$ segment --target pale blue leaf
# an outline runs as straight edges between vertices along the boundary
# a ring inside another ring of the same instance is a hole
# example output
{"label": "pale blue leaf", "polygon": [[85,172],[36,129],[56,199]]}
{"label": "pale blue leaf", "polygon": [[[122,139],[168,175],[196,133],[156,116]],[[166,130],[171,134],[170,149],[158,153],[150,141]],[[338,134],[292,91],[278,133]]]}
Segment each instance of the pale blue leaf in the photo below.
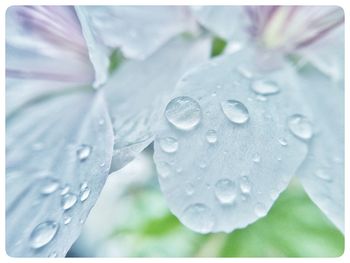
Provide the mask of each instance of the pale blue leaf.
{"label": "pale blue leaf", "polygon": [[79,235],[84,222],[89,212],[94,205],[104,184],[109,171],[112,155],[113,134],[110,121],[102,94],[90,92],[78,92],[64,95],[48,97],[30,104],[8,117],[6,121],[6,250],[8,255],[18,257],[63,257]]}
{"label": "pale blue leaf", "polygon": [[311,198],[340,230],[344,232],[344,116],[344,83],[341,81],[338,82],[333,80],[316,70],[309,68],[301,72],[298,84],[302,87],[305,99],[313,114],[313,122],[315,133],[310,143],[307,157],[297,172],[306,191]]}
{"label": "pale blue leaf", "polygon": [[[171,210],[183,224],[195,231],[203,233],[212,232],[230,232],[238,228],[242,228],[266,215],[279,194],[285,189],[296,170],[306,156],[307,144],[290,131],[287,124],[291,117],[296,114],[308,115],[302,100],[302,92],[294,82],[295,72],[286,65],[279,70],[262,73],[256,66],[257,57],[248,48],[229,56],[216,59],[193,70],[184,76],[177,85],[175,93],[167,106],[156,133],[154,158],[158,171],[161,188]],[[251,68],[243,71],[242,66]]]}
{"label": "pale blue leaf", "polygon": [[89,15],[92,22],[93,29],[96,33],[107,46],[113,48],[120,48],[125,56],[129,58],[140,59],[144,59],[150,55],[173,37],[181,33],[195,31],[195,23],[188,7],[182,6],[85,6],[80,8],[84,10]]}
{"label": "pale blue leaf", "polygon": [[94,66],[95,72],[95,77],[94,86],[98,87],[105,83],[107,79],[108,74],[109,60],[109,55],[110,51],[108,49],[101,41],[101,40],[92,29],[92,23],[91,19],[86,10],[82,7],[76,5],[75,9],[80,21],[82,27],[82,31],[86,41],[89,52],[89,57],[91,61]]}
{"label": "pale blue leaf", "polygon": [[217,35],[226,40],[233,40],[241,42],[245,40],[247,36],[246,30],[249,22],[248,17],[243,6],[196,6],[191,8],[194,15],[200,24]]}
{"label": "pale blue leaf", "polygon": [[141,151],[153,141],[153,127],[157,122],[164,108],[166,102],[173,91],[176,83],[187,70],[203,62],[208,59],[210,52],[210,39],[204,39],[194,40],[179,37],[172,40],[146,60],[140,61],[133,60],[127,61],[121,65],[105,86],[106,96],[113,124],[115,135],[114,154],[112,170],[119,169],[133,159],[135,155]]}

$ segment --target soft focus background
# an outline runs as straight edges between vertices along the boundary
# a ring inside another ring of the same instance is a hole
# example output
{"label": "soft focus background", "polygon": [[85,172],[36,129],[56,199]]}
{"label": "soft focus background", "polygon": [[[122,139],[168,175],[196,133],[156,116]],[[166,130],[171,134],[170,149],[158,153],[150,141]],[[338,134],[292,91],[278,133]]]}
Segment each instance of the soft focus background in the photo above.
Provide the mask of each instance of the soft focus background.
{"label": "soft focus background", "polygon": [[289,188],[283,192],[266,217],[261,219],[244,229],[237,230],[229,234],[222,233],[214,234],[198,234],[186,228],[170,212],[161,193],[157,178],[157,174],[152,160],[153,152],[153,146],[151,145],[131,163],[121,170],[111,175],[108,180],[96,205],[92,210],[80,237],[67,255],[69,257],[286,257],[336,257],[342,255],[344,248],[344,237],[330,222],[307,196],[296,179],[290,183]]}

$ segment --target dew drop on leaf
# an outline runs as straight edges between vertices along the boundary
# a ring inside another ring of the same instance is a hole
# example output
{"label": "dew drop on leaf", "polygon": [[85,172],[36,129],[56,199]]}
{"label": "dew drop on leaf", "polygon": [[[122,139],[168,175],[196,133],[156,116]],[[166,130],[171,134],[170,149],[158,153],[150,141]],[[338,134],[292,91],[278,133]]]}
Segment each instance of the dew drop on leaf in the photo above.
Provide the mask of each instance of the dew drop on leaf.
{"label": "dew drop on leaf", "polygon": [[304,116],[299,114],[295,114],[291,116],[290,116],[288,120],[288,126],[290,131],[297,137],[304,140],[308,140],[313,136],[313,132],[312,125],[308,119]]}
{"label": "dew drop on leaf", "polygon": [[218,200],[223,204],[228,204],[233,203],[237,195],[235,183],[229,179],[220,179],[215,185],[215,194]]}
{"label": "dew drop on leaf", "polygon": [[71,208],[76,204],[77,200],[77,196],[75,194],[71,193],[66,193],[68,194],[63,195],[61,199],[61,205],[64,210],[67,210]]}
{"label": "dew drop on leaf", "polygon": [[90,194],[90,189],[85,181],[81,186],[80,191],[80,201],[83,202],[88,199],[88,198]]}
{"label": "dew drop on leaf", "polygon": [[285,146],[289,145],[288,144],[286,139],[282,137],[278,138],[278,143],[279,141],[280,145]]}
{"label": "dew drop on leaf", "polygon": [[159,175],[163,178],[166,178],[170,176],[171,172],[171,167],[169,163],[165,162],[160,162],[157,166],[157,171]]}
{"label": "dew drop on leaf", "polygon": [[241,124],[246,123],[249,119],[249,114],[248,110],[245,106],[245,105],[238,101],[234,100],[228,100],[221,103],[221,107],[226,117],[232,122],[236,124]]}
{"label": "dew drop on leaf", "polygon": [[198,232],[203,233],[207,233],[211,231],[215,223],[215,218],[210,208],[203,204],[199,203],[195,203],[195,204],[190,205],[184,210],[182,218],[183,223],[192,229]]}
{"label": "dew drop on leaf", "polygon": [[247,176],[243,176],[240,181],[240,188],[242,192],[243,193],[247,194],[250,193],[251,189],[251,183]]}
{"label": "dew drop on leaf", "polygon": [[67,194],[70,190],[70,186],[68,185],[64,185],[61,190],[60,194],[63,195]]}
{"label": "dew drop on leaf", "polygon": [[262,217],[266,215],[267,214],[267,210],[265,205],[261,203],[257,203],[255,206],[254,210],[256,215],[259,217]]}
{"label": "dew drop on leaf", "polygon": [[171,137],[166,137],[164,138],[160,138],[159,140],[159,144],[161,148],[164,152],[171,153],[173,153],[177,151],[178,147],[178,142],[175,138]]}
{"label": "dew drop on leaf", "polygon": [[278,93],[280,92],[280,89],[278,85],[273,81],[264,79],[261,79],[253,81],[251,86],[252,90],[256,93],[264,96],[277,94]]}
{"label": "dew drop on leaf", "polygon": [[259,163],[261,159],[259,154],[255,153],[252,158],[253,162],[258,163]]}
{"label": "dew drop on leaf", "polygon": [[47,221],[42,223],[41,223],[35,227],[31,233],[29,238],[30,246],[35,249],[41,248],[42,247],[48,244],[55,236],[59,228],[59,226],[56,222],[52,221]]}
{"label": "dew drop on leaf", "polygon": [[181,130],[190,130],[196,127],[200,123],[201,117],[201,109],[199,104],[194,99],[184,96],[175,98],[170,101],[166,107],[165,112],[165,116],[168,121],[177,128]]}
{"label": "dew drop on leaf", "polygon": [[206,139],[208,143],[213,144],[217,142],[217,134],[215,130],[208,130],[206,134]]}
{"label": "dew drop on leaf", "polygon": [[328,172],[327,174],[327,171],[323,169],[318,169],[315,171],[315,175],[319,178],[325,181],[331,182],[332,180],[332,178]]}
{"label": "dew drop on leaf", "polygon": [[63,217],[63,221],[64,225],[67,225],[71,222],[72,218],[71,216],[65,215]]}
{"label": "dew drop on leaf", "polygon": [[81,144],[77,150],[77,156],[80,161],[85,161],[90,155],[92,151],[92,147],[90,145],[82,144],[82,146]]}

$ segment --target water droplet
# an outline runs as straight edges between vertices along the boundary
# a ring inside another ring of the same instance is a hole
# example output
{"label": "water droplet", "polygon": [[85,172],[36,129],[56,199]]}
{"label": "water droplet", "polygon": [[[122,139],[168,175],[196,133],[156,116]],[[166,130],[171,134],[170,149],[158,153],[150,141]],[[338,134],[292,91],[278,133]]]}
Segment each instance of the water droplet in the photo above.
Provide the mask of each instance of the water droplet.
{"label": "water droplet", "polygon": [[199,123],[201,119],[201,110],[200,106],[196,101],[189,97],[182,96],[172,99],[168,104],[165,111],[165,115],[167,120],[173,125],[177,128],[183,130],[190,130],[196,127]]}
{"label": "water droplet", "polygon": [[278,142],[283,146],[287,146],[288,144],[285,138],[282,137],[278,139]]}
{"label": "water droplet", "polygon": [[100,167],[104,167],[106,163],[105,162],[101,162],[103,163],[100,163]]}
{"label": "water droplet", "polygon": [[274,188],[270,190],[270,196],[272,200],[276,200],[279,194],[277,190],[278,189],[274,189]]}
{"label": "water droplet", "polygon": [[229,100],[222,102],[221,105],[223,111],[226,117],[232,122],[237,124],[241,124],[246,123],[249,119],[249,113],[247,109],[241,102],[233,100]]}
{"label": "water droplet", "polygon": [[267,97],[266,97],[262,95],[257,95],[256,98],[257,101],[263,101],[261,102],[267,101]]}
{"label": "water droplet", "polygon": [[244,77],[248,79],[251,79],[253,77],[253,73],[245,66],[241,65],[237,67],[237,71]]}
{"label": "water droplet", "polygon": [[304,140],[309,140],[312,136],[313,134],[312,125],[308,119],[304,116],[299,114],[296,114],[289,117],[288,122],[288,126],[291,132],[297,137]]}
{"label": "water droplet", "polygon": [[64,210],[67,210],[71,208],[76,204],[77,200],[77,196],[75,194],[71,193],[66,193],[68,194],[63,195],[61,199],[61,205]]}
{"label": "water droplet", "polygon": [[332,180],[332,178],[330,174],[328,173],[323,169],[318,169],[317,171],[316,169],[315,175],[319,178],[325,181],[331,182]]}
{"label": "water droplet", "polygon": [[56,222],[52,221],[48,221],[38,224],[31,233],[29,239],[31,248],[37,249],[42,247],[48,244],[55,236],[59,228],[59,226]]}
{"label": "water droplet", "polygon": [[195,191],[194,188],[193,184],[189,183],[186,185],[186,186],[185,190],[187,195],[193,195],[194,191]]}
{"label": "water droplet", "polygon": [[255,153],[252,158],[253,162],[258,163],[260,162],[261,158],[259,154]]}
{"label": "water droplet", "polygon": [[64,225],[67,225],[71,222],[72,218],[71,216],[66,215],[63,217],[63,221]]}
{"label": "water droplet", "polygon": [[265,205],[261,203],[257,203],[255,206],[254,210],[256,215],[259,217],[262,217],[266,215],[268,211],[267,210]]}
{"label": "water droplet", "polygon": [[90,194],[90,189],[85,181],[81,186],[80,191],[80,201],[83,202],[88,199],[88,198]]}
{"label": "water droplet", "polygon": [[48,256],[50,258],[56,258],[57,257],[57,253],[55,251],[51,252]]}
{"label": "water droplet", "polygon": [[223,87],[219,84],[215,86],[217,87],[216,88],[219,90]]}
{"label": "water droplet", "polygon": [[69,192],[70,188],[71,187],[67,184],[64,186],[63,186],[60,194],[63,195],[67,194]]}
{"label": "water droplet", "polygon": [[48,195],[54,193],[59,187],[59,182],[58,180],[54,178],[46,177],[41,180],[41,194],[46,195]]}
{"label": "water droplet", "polygon": [[105,120],[104,119],[100,119],[98,123],[100,126],[103,126],[105,122]]}
{"label": "water droplet", "polygon": [[215,185],[215,194],[217,198],[220,202],[224,204],[228,204],[234,202],[235,199],[237,195],[236,191],[236,187],[234,182],[228,179],[220,179]]}
{"label": "water droplet", "polygon": [[187,226],[195,231],[202,233],[207,233],[211,231],[215,223],[215,218],[210,208],[205,205],[200,203],[196,203],[189,206],[184,210],[182,217],[182,222]]}
{"label": "water droplet", "polygon": [[156,167],[158,173],[162,178],[166,178],[170,176],[171,174],[171,168],[170,164],[169,164],[166,162],[159,162]]}
{"label": "water droplet", "polygon": [[241,179],[240,184],[240,188],[242,193],[250,193],[251,189],[251,183],[249,179],[247,178],[249,177],[243,176]]}
{"label": "water droplet", "polygon": [[206,134],[206,140],[209,142],[207,143],[213,144],[217,142],[217,134],[215,130],[208,130]]}
{"label": "water droplet", "polygon": [[178,143],[177,139],[176,139],[172,137],[167,137],[159,139],[159,144],[161,148],[164,152],[171,153],[173,153],[177,151],[178,147]]}
{"label": "water droplet", "polygon": [[218,94],[214,91],[211,95],[212,97],[216,97],[217,95]]}
{"label": "water droplet", "polygon": [[88,145],[82,144],[82,146],[81,144],[77,150],[77,156],[80,161],[84,161],[90,156],[92,149],[92,147]]}
{"label": "water droplet", "polygon": [[207,163],[205,161],[201,161],[199,162],[199,166],[202,170],[203,169],[207,167]]}
{"label": "water droplet", "polygon": [[253,81],[251,86],[252,90],[256,93],[264,96],[269,95],[273,95],[279,93],[280,89],[276,82],[269,80],[263,79],[259,79],[261,80],[257,80]]}

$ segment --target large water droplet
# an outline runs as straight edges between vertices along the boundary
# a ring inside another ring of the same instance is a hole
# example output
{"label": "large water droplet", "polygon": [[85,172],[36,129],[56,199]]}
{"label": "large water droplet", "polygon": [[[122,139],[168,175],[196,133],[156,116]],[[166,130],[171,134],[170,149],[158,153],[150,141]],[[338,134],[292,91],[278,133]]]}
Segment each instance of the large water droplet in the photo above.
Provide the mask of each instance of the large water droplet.
{"label": "large water droplet", "polygon": [[217,142],[217,134],[215,130],[208,130],[206,134],[206,140],[209,142],[207,143],[213,144]]}
{"label": "large water droplet", "polygon": [[61,205],[64,210],[67,210],[71,208],[76,204],[77,200],[77,196],[75,194],[71,193],[66,193],[68,194],[63,195],[61,199]]}
{"label": "large water droplet", "polygon": [[224,204],[228,204],[234,202],[235,199],[237,195],[235,183],[228,179],[220,179],[215,185],[215,194],[217,198],[220,202]]}
{"label": "large water droplet", "polygon": [[326,170],[322,169],[319,169],[315,171],[315,175],[319,178],[325,181],[331,182],[332,181],[332,177],[331,176]]}
{"label": "large water droplet", "polygon": [[222,102],[221,105],[223,111],[226,117],[232,122],[237,124],[241,124],[246,123],[249,119],[249,113],[246,107],[241,102],[234,100],[229,100]]}
{"label": "large water droplet", "polygon": [[80,201],[83,202],[88,199],[88,198],[90,194],[90,189],[85,181],[81,186],[80,191]]}
{"label": "large water droplet", "polygon": [[184,210],[182,217],[182,221],[185,225],[189,227],[195,231],[202,233],[207,233],[211,231],[215,223],[215,218],[210,208],[205,205],[200,203],[196,203],[189,206]]}
{"label": "large water droplet", "polygon": [[164,152],[171,153],[173,153],[177,151],[178,147],[178,142],[175,138],[171,137],[166,137],[164,138],[160,138],[159,140],[159,144],[161,148]]}
{"label": "large water droplet", "polygon": [[252,90],[256,93],[264,96],[268,95],[272,95],[277,94],[280,90],[279,86],[274,81],[263,79],[259,79],[261,80],[257,80],[253,81],[251,86]]}
{"label": "large water droplet", "polygon": [[251,183],[249,179],[247,178],[249,177],[244,176],[241,178],[240,185],[240,186],[242,193],[250,193],[251,189],[252,185],[251,187]]}
{"label": "large water droplet", "polygon": [[256,215],[259,217],[262,217],[266,215],[268,211],[267,210],[266,206],[265,205],[261,203],[257,203],[255,206],[254,210]]}
{"label": "large water droplet", "polygon": [[43,178],[41,182],[41,194],[46,195],[48,195],[55,192],[59,187],[59,182],[58,180],[54,178],[46,177],[47,178]]}
{"label": "large water droplet", "polygon": [[52,221],[47,221],[37,225],[31,233],[29,238],[30,244],[31,247],[35,249],[40,248],[48,244],[55,236],[58,230],[59,226],[56,222]]}
{"label": "large water droplet", "polygon": [[299,138],[306,140],[309,140],[312,136],[313,134],[312,125],[308,119],[304,116],[299,114],[296,114],[289,117],[288,122],[288,126],[290,130],[293,134]]}
{"label": "large water droplet", "polygon": [[173,125],[177,128],[183,130],[190,130],[197,126],[201,119],[201,110],[200,106],[196,101],[189,97],[182,96],[172,99],[168,104],[165,111],[165,115],[167,120]]}
{"label": "large water droplet", "polygon": [[169,164],[166,162],[159,162],[156,167],[158,173],[162,178],[166,178],[170,176],[171,174],[171,168],[170,164]]}
{"label": "large water droplet", "polygon": [[80,161],[85,161],[90,155],[92,151],[92,147],[88,145],[84,144],[82,144],[82,146],[81,144],[77,150],[77,156]]}

